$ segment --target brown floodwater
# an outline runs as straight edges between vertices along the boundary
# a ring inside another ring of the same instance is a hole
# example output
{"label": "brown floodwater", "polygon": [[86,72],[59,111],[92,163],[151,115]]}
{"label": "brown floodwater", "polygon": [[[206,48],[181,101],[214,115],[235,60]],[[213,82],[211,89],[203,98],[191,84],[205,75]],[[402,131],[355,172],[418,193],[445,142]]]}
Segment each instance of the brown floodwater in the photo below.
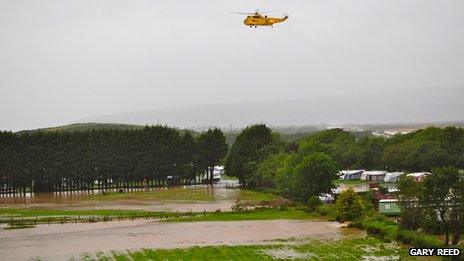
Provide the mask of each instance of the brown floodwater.
{"label": "brown floodwater", "polygon": [[211,194],[213,201],[195,201],[175,200],[159,200],[133,199],[97,200],[89,200],[91,195],[98,195],[102,191],[82,191],[62,192],[40,193],[29,193],[25,195],[4,195],[0,196],[0,207],[17,208],[36,208],[59,209],[71,210],[100,209],[134,210],[157,211],[177,211],[182,212],[191,211],[195,212],[220,210],[225,211],[229,211],[239,193],[239,189],[227,189],[226,185],[236,186],[237,181],[226,180],[214,185],[196,185],[171,188],[163,188],[129,189],[124,192],[130,195],[131,192],[146,191],[159,191],[168,189],[183,190],[196,190],[200,189]]}
{"label": "brown floodwater", "polygon": [[35,257],[39,257],[49,260],[65,260],[73,257],[78,258],[84,253],[93,253],[100,251],[107,253],[114,250],[119,251],[147,248],[180,248],[194,246],[217,245],[266,244],[273,240],[295,238],[324,240],[348,236],[340,223],[324,221],[275,220],[257,221],[233,221],[166,223],[150,220],[119,221],[92,223],[63,224],[41,225],[31,229],[17,230],[6,230],[0,231],[0,256],[2,260],[25,260]]}

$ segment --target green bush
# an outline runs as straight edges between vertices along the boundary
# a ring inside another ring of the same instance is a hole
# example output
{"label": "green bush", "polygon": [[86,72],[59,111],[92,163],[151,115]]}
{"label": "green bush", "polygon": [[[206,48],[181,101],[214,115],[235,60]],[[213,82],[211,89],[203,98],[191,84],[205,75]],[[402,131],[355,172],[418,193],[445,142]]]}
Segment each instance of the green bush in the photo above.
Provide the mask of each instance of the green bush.
{"label": "green bush", "polygon": [[319,197],[317,196],[313,196],[308,199],[307,206],[309,211],[314,211],[318,209],[323,203]]}
{"label": "green bush", "polygon": [[336,210],[335,206],[332,204],[325,204],[323,205],[318,207],[317,210],[316,210],[319,215],[323,216],[328,217],[329,220],[336,220],[337,216],[338,216]]}
{"label": "green bush", "polygon": [[442,242],[437,238],[433,236],[420,233],[409,230],[400,230],[396,237],[397,240],[400,241],[405,244],[411,245],[415,247],[421,248],[428,247],[439,247],[443,246]]}
{"label": "green bush", "polygon": [[351,188],[342,192],[339,195],[336,202],[336,208],[338,215],[337,219],[341,222],[353,220],[362,217],[372,210],[373,208],[371,204],[367,202]]}
{"label": "green bush", "polygon": [[443,245],[439,239],[435,236],[404,229],[400,229],[399,225],[393,221],[389,220],[383,216],[378,215],[357,220],[350,224],[350,227],[354,227],[366,230],[368,234],[372,235],[385,240],[393,240],[395,239],[405,244],[410,245],[416,247],[440,247]]}

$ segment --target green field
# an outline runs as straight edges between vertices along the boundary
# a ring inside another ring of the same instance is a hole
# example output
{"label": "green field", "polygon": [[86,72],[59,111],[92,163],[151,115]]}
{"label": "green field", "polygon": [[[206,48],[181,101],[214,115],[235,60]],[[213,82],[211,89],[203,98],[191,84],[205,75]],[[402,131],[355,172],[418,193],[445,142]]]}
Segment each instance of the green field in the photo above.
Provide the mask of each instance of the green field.
{"label": "green field", "polygon": [[314,219],[323,219],[324,217],[319,215],[316,213],[309,213],[303,210],[292,208],[284,209],[280,210],[275,208],[268,208],[264,209],[259,209],[246,211],[232,212],[227,212],[211,213],[201,214],[193,216],[189,216],[168,218],[164,221],[171,222],[178,222],[201,221],[228,221],[251,220],[264,220],[287,219],[301,220]]}
{"label": "green field", "polygon": [[55,223],[78,222],[87,222],[106,221],[124,219],[149,218],[157,219],[167,222],[182,222],[205,221],[228,221],[251,220],[295,219],[303,220],[312,219],[324,219],[325,217],[315,213],[311,213],[295,208],[282,209],[274,208],[267,208],[251,210],[246,210],[234,212],[203,212],[197,213],[193,212],[160,212],[138,211],[114,210],[54,210],[34,209],[0,208],[0,223],[20,224],[25,222],[32,223]]}
{"label": "green field", "polygon": [[337,180],[339,179],[333,181],[335,182],[332,182],[336,185],[342,184],[351,185],[365,184],[369,183],[367,181],[357,180]]}
{"label": "green field", "polygon": [[140,211],[114,210],[110,209],[104,210],[66,210],[52,209],[30,208],[0,208],[0,218],[21,217],[25,218],[30,217],[37,217],[60,216],[89,216],[93,215],[96,216],[104,216],[111,215],[109,216],[126,215],[136,213],[143,214],[149,212]]}
{"label": "green field", "polygon": [[136,251],[120,252],[114,252],[110,254],[99,253],[82,255],[81,260],[132,260],[136,261],[141,260],[277,260],[293,259],[302,260],[361,260],[365,259],[376,260],[408,260],[408,250],[399,246],[395,243],[387,243],[373,237],[366,236],[330,241],[308,241],[304,242],[292,241],[284,241],[267,245],[225,246],[226,245],[217,246],[195,247],[183,249],[161,250],[151,249],[145,249]]}

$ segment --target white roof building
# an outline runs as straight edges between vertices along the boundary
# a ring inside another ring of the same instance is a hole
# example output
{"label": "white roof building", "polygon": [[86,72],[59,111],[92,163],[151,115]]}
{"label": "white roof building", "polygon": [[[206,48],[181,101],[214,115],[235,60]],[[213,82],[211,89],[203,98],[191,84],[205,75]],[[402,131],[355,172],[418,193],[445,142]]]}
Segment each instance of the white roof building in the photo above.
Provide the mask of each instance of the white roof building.
{"label": "white roof building", "polygon": [[398,182],[401,176],[404,175],[404,172],[390,172],[392,173],[387,173],[384,178],[384,182],[391,183],[393,183]]}
{"label": "white roof building", "polygon": [[421,181],[431,174],[430,172],[417,172],[415,173],[410,173],[406,175],[409,177],[411,177],[417,181]]}
{"label": "white roof building", "polygon": [[349,180],[360,179],[362,174],[365,170],[343,170],[338,173],[340,181],[341,180]]}
{"label": "white roof building", "polygon": [[376,181],[383,181],[384,178],[387,172],[385,171],[364,171],[361,176],[361,180]]}

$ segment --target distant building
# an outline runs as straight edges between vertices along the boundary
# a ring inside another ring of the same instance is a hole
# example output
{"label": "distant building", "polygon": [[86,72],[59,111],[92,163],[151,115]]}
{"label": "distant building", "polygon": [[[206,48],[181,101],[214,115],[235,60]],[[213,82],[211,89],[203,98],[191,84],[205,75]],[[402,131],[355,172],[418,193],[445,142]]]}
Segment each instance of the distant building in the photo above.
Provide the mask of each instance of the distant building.
{"label": "distant building", "polygon": [[389,183],[394,183],[398,182],[402,175],[403,177],[404,173],[405,172],[390,172],[392,173],[387,173],[384,178],[384,182]]}
{"label": "distant building", "polygon": [[342,180],[358,180],[360,179],[362,174],[365,170],[343,170],[339,172],[339,179]]}
{"label": "distant building", "polygon": [[415,172],[417,173],[413,173],[407,174],[408,177],[412,177],[415,181],[421,181],[423,180],[428,176],[432,174],[428,172]]}
{"label": "distant building", "polygon": [[215,166],[213,172],[213,181],[220,181],[221,177],[224,173],[224,167],[222,166]]}
{"label": "distant building", "polygon": [[383,181],[385,176],[388,173],[385,171],[366,171],[364,172],[363,172],[360,179],[362,180],[369,181]]}
{"label": "distant building", "polygon": [[[215,166],[212,173],[213,177],[212,178],[214,182],[216,182],[220,181],[221,177],[224,173],[225,172],[224,167],[225,166]],[[203,177],[203,179],[208,179],[209,175],[209,171],[205,171],[205,173]]]}

